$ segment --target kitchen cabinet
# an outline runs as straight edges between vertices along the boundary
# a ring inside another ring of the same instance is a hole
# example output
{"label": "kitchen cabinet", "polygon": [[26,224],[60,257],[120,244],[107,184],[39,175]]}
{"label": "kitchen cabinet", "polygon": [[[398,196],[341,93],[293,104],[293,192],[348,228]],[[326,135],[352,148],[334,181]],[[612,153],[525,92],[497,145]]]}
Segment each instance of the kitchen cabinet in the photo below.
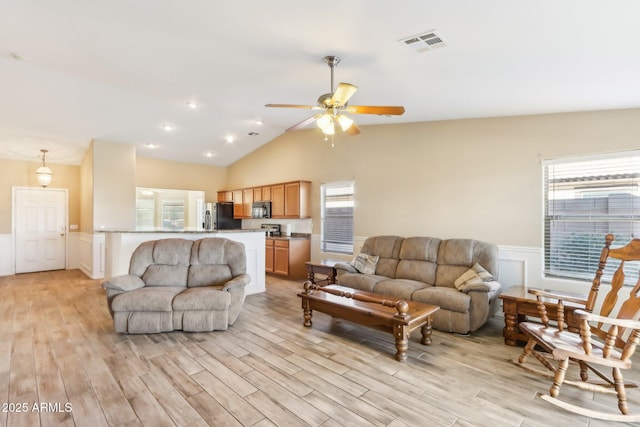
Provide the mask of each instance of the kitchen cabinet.
{"label": "kitchen cabinet", "polygon": [[265,239],[265,271],[268,273],[274,273],[274,245],[275,241],[272,239]]}
{"label": "kitchen cabinet", "polygon": [[232,191],[233,198],[232,196],[234,206],[233,213],[234,218],[242,218],[244,213],[243,198],[243,191],[241,190],[234,190],[235,191]]}
{"label": "kitchen cabinet", "polygon": [[293,278],[302,278],[306,277],[306,267],[305,263],[310,260],[310,243],[309,239],[273,239],[267,238],[265,241],[265,269],[267,273],[271,273]]}
{"label": "kitchen cabinet", "polygon": [[271,186],[271,199],[272,205],[271,210],[272,218],[283,218],[285,215],[285,191],[284,184],[280,184]]}
{"label": "kitchen cabinet", "polygon": [[290,182],[259,187],[248,188],[240,190],[226,191],[218,192],[218,201],[232,201],[234,204],[234,218],[252,218],[252,203],[262,201],[271,201],[271,214],[272,218],[292,219],[299,218],[311,218],[310,203],[310,189],[311,183],[308,181],[295,181]]}
{"label": "kitchen cabinet", "polygon": [[299,182],[285,183],[285,218],[310,218],[310,182],[300,181]]}
{"label": "kitchen cabinet", "polygon": [[270,186],[266,186],[261,188],[262,192],[262,197],[261,201],[271,201],[271,188]]}
{"label": "kitchen cabinet", "polygon": [[217,201],[220,202],[233,202],[233,192],[231,191],[221,191],[217,193]]}
{"label": "kitchen cabinet", "polygon": [[243,196],[243,218],[252,218],[252,206],[254,199],[254,192],[252,188],[242,190]]}

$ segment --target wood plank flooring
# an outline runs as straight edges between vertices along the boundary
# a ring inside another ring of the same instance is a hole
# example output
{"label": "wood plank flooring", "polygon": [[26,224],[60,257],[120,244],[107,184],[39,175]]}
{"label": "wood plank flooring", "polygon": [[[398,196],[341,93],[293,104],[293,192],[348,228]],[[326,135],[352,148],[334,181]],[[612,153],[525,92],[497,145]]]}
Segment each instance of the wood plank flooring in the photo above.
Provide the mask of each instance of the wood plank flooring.
{"label": "wood plank flooring", "polygon": [[[410,337],[408,363],[394,361],[395,345],[390,335],[314,312],[312,328],[304,328],[299,297],[300,283],[267,277],[267,293],[248,296],[239,319],[228,331],[208,333],[173,333],[142,335],[115,335],[100,281],[87,279],[79,270],[0,276],[0,404],[0,426],[19,426],[299,426],[603,426],[607,423],[567,413],[535,397],[537,392],[547,392],[550,383],[509,363],[520,354],[521,348],[504,346],[501,334],[503,319],[498,316],[469,337],[434,331],[431,347],[419,344],[419,330]],[[615,409],[613,397],[594,394],[565,386],[561,394],[566,400],[598,409]],[[630,407],[640,412],[640,389],[629,390]],[[634,368],[624,376],[640,382],[640,361],[636,353]]]}

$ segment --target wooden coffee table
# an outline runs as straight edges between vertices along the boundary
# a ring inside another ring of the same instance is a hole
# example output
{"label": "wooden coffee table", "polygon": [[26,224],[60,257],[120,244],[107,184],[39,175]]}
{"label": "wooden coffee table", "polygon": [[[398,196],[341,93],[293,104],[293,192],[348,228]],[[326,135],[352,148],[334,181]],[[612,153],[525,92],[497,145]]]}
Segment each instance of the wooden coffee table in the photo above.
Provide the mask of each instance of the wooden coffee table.
{"label": "wooden coffee table", "polygon": [[398,300],[388,296],[361,291],[337,285],[320,286],[307,281],[304,285],[304,291],[298,294],[302,299],[302,305],[304,317],[304,327],[311,327],[313,309],[332,316],[389,332],[393,333],[397,351],[394,358],[403,363],[407,360],[408,339],[412,331],[420,326],[422,336],[421,343],[426,345],[431,343],[432,323],[432,314],[439,310],[438,306],[412,301]]}

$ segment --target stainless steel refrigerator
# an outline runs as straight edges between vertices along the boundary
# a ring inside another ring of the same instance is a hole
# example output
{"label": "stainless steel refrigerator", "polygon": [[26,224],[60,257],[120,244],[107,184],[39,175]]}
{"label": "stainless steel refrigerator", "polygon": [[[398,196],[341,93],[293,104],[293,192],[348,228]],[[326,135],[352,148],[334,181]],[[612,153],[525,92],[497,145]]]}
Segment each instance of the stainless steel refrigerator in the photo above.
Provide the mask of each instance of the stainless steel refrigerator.
{"label": "stainless steel refrigerator", "polygon": [[212,210],[211,214],[213,229],[221,230],[232,229],[242,229],[242,219],[233,219],[233,210],[234,204],[230,202],[225,202],[212,204]]}

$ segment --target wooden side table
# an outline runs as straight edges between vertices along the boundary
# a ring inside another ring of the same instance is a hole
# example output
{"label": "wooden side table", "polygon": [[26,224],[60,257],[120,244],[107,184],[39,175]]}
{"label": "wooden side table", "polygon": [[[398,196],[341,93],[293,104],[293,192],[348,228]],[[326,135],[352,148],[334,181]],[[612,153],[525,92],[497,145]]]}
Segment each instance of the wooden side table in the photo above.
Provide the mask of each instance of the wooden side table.
{"label": "wooden side table", "polygon": [[[518,341],[525,343],[528,341],[528,337],[519,330],[519,323],[527,321],[527,316],[539,318],[539,314],[537,306],[537,300],[535,296],[527,292],[527,288],[523,286],[514,286],[498,297],[503,300],[503,309],[505,320],[505,326],[503,330],[503,335],[506,345],[516,346]],[[573,332],[579,332],[579,321],[575,318],[574,311],[577,309],[584,309],[584,306],[577,304],[563,301],[564,307],[565,321],[567,325],[567,329]],[[550,320],[557,320],[557,304],[554,300],[545,301],[548,316]],[[583,295],[557,291],[550,291],[559,295],[577,298],[587,299],[587,294]]]}
{"label": "wooden side table", "polygon": [[[307,271],[307,276],[308,280],[315,284],[321,284],[328,285],[335,284],[336,272],[334,265],[339,262],[345,262],[340,260],[328,259],[324,259],[319,261],[309,261],[305,263]],[[315,274],[320,274],[326,276],[326,278],[316,281]]]}

